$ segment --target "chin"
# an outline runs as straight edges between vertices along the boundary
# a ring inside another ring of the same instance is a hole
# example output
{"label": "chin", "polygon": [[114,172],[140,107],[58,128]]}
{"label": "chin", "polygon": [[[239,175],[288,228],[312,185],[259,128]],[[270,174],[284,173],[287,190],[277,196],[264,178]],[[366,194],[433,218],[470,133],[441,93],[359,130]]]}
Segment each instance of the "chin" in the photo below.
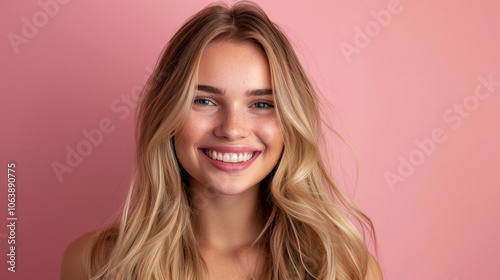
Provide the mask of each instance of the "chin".
{"label": "chin", "polygon": [[205,186],[204,191],[203,190],[205,196],[217,194],[228,195],[235,195],[244,194],[254,189],[258,189],[259,183],[253,185],[249,185],[248,182],[220,182],[224,180],[222,177],[212,181],[214,183],[206,182],[199,185]]}
{"label": "chin", "polygon": [[253,186],[242,186],[238,184],[234,183],[235,184],[227,184],[216,186],[215,188],[211,188],[216,192],[225,195],[236,195],[243,194],[250,191],[256,189],[254,188],[258,188],[258,184]]}

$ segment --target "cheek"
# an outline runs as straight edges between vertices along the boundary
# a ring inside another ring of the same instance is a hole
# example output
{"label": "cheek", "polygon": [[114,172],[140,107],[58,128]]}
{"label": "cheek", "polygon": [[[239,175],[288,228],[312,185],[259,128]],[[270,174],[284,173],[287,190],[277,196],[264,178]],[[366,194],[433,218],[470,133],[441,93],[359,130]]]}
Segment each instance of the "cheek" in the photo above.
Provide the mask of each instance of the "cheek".
{"label": "cheek", "polygon": [[194,148],[199,144],[199,142],[208,137],[208,133],[210,133],[210,122],[209,118],[200,116],[193,112],[189,112],[188,116],[180,129],[179,133],[174,137],[176,153],[179,160],[183,165],[187,164],[191,159],[196,157],[198,151]]}
{"label": "cheek", "polygon": [[179,139],[181,143],[180,144],[186,143],[190,143],[194,141],[198,138],[199,138],[199,135],[203,133],[204,129],[206,126],[203,121],[203,119],[198,118],[192,114],[190,113],[184,123],[180,130],[179,134],[177,138]]}
{"label": "cheek", "polygon": [[193,165],[195,162],[194,157],[195,159],[195,152],[193,148],[194,141],[196,136],[194,134],[192,128],[189,123],[185,123],[182,127],[178,134],[174,135],[174,146],[177,159],[179,163],[185,171],[189,173],[192,171]]}
{"label": "cheek", "polygon": [[280,150],[280,152],[283,147],[283,145],[282,134],[279,125],[276,119],[273,119],[273,120],[265,122],[260,125],[259,126],[258,132],[260,136],[260,137],[265,143],[268,148],[274,148]]}
{"label": "cheek", "polygon": [[184,158],[189,147],[196,138],[196,132],[197,130],[195,126],[197,124],[189,119],[191,118],[188,117],[180,129],[178,133],[174,136],[175,148],[177,155],[178,159],[182,162]]}

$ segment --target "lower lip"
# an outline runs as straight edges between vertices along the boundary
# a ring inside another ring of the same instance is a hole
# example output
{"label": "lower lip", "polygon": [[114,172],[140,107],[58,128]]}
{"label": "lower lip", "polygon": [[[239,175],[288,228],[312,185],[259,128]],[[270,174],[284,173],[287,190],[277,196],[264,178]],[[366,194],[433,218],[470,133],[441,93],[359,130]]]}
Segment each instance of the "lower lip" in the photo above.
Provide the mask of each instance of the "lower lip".
{"label": "lower lip", "polygon": [[208,162],[213,166],[219,170],[224,172],[233,173],[239,172],[244,170],[248,168],[255,160],[258,156],[259,156],[260,152],[255,152],[253,156],[250,160],[243,162],[225,162],[212,159],[205,154],[202,149],[199,149],[199,151]]}

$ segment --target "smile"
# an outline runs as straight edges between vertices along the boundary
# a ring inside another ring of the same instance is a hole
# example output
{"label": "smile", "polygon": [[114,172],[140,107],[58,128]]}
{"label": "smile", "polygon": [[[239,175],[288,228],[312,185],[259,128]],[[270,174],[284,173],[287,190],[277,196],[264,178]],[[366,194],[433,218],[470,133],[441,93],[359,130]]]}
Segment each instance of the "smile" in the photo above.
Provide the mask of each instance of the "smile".
{"label": "smile", "polygon": [[245,162],[249,160],[254,156],[254,152],[233,153],[225,153],[219,152],[215,150],[204,149],[203,152],[205,155],[214,160],[221,161],[221,162],[234,163]]}

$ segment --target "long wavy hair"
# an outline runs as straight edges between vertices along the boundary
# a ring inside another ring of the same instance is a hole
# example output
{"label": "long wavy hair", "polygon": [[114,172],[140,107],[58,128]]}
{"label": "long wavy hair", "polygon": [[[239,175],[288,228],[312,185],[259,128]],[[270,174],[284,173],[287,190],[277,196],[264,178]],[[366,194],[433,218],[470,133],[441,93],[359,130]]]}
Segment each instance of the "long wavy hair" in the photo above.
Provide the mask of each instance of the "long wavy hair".
{"label": "long wavy hair", "polygon": [[266,260],[261,274],[253,279],[364,279],[367,272],[369,254],[365,241],[365,230],[374,239],[372,222],[334,184],[321,158],[318,142],[322,134],[321,130],[322,122],[316,93],[287,38],[257,5],[247,2],[240,2],[231,7],[220,4],[208,6],[188,20],[167,44],[145,88],[137,110],[136,145],[136,159],[129,191],[119,220],[99,230],[92,240],[87,263],[91,279],[208,279],[208,269],[200,253],[194,232],[192,200],[183,171],[175,155],[173,139],[183,123],[193,102],[197,81],[198,65],[204,49],[209,43],[219,40],[250,41],[263,50],[269,62],[275,108],[284,143],[284,149],[279,163],[270,175],[261,182],[261,199],[266,221],[256,242],[264,245]]}

